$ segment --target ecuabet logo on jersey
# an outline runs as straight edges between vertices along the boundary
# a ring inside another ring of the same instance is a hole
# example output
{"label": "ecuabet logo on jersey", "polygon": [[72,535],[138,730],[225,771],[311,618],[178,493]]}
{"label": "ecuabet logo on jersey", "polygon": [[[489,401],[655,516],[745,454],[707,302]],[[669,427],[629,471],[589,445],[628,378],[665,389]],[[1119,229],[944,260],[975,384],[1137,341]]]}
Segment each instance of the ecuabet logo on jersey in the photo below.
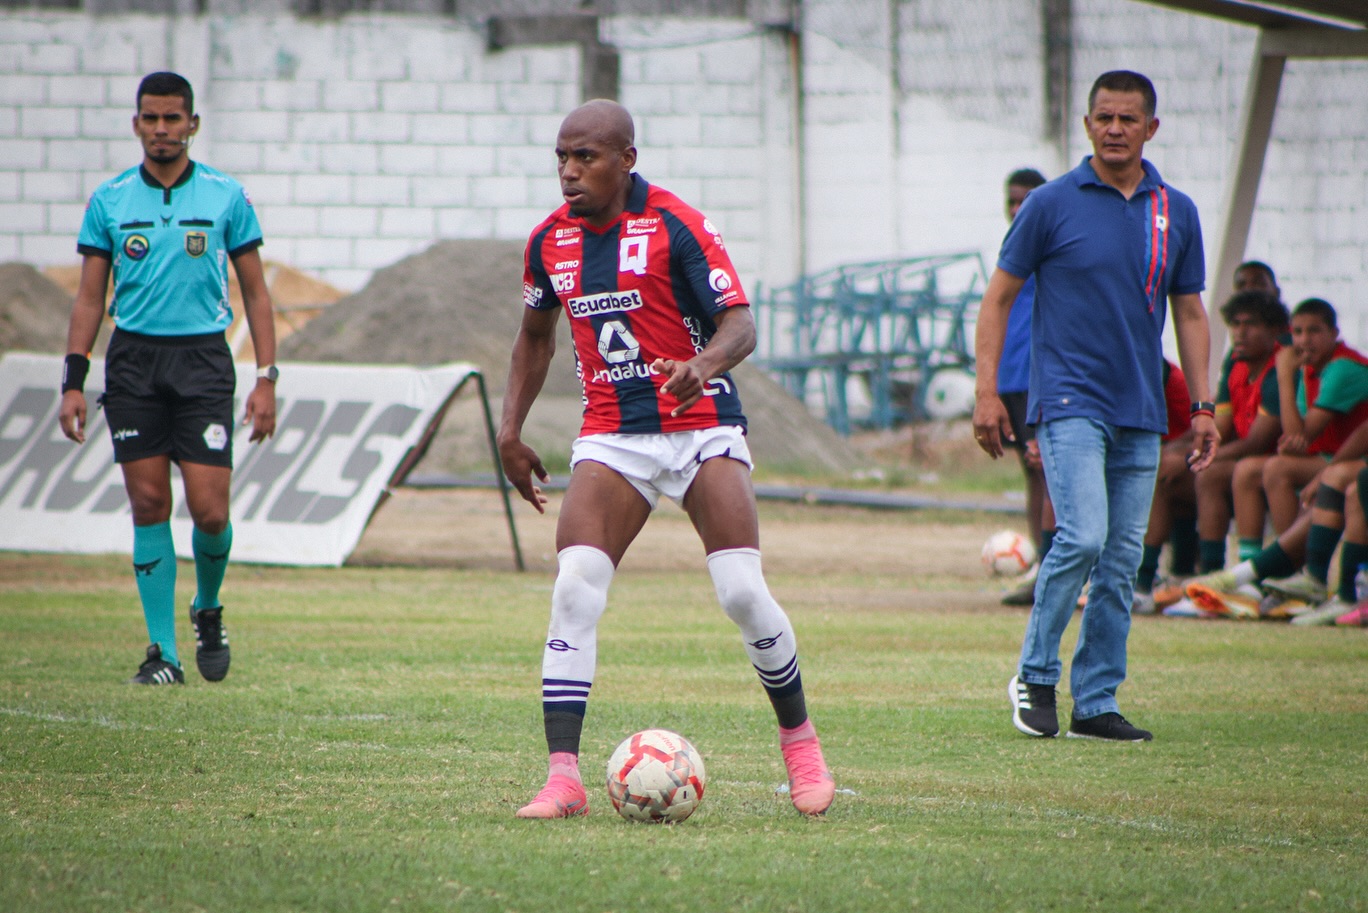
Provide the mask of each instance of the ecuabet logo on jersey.
{"label": "ecuabet logo on jersey", "polygon": [[572,298],[566,303],[570,317],[581,318],[606,313],[636,310],[644,306],[644,301],[637,289],[618,292],[609,292]]}
{"label": "ecuabet logo on jersey", "polygon": [[193,258],[197,258],[203,255],[207,248],[207,233],[200,231],[188,231],[185,237],[185,249],[187,254]]}
{"label": "ecuabet logo on jersey", "polygon": [[129,258],[136,261],[141,259],[146,256],[150,246],[146,237],[138,234],[132,234],[125,238],[123,244],[123,253]]}

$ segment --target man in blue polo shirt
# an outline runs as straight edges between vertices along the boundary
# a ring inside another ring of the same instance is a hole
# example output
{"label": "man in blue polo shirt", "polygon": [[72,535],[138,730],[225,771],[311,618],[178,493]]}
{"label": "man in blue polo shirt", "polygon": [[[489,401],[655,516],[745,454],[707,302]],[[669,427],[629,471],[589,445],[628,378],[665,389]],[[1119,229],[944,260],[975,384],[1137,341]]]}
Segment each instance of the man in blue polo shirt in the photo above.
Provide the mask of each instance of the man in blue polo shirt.
{"label": "man in blue polo shirt", "polygon": [[1115,694],[1126,674],[1126,648],[1133,591],[1167,417],[1164,397],[1162,335],[1167,303],[1172,312],[1181,365],[1191,387],[1194,442],[1189,466],[1198,472],[1210,462],[1218,442],[1208,382],[1209,329],[1202,299],[1204,264],[1199,220],[1193,201],[1165,183],[1142,151],[1159,126],[1154,88],[1143,74],[1112,70],[1094,82],[1084,123],[1094,151],[1076,169],[1033,191],[1010,226],[981,306],[976,338],[977,382],[974,430],[982,448],[996,459],[1013,432],[995,388],[1008,312],[1025,279],[1034,274],[1037,286],[1032,319],[1028,421],[1034,424],[1057,520],[1057,534],[1040,570],[1018,669],[1009,686],[1015,728],[1034,737],[1058,735],[1055,688],[1061,677],[1060,641],[1085,581],[1092,580],[1071,669],[1072,716],[1068,735],[1122,741],[1150,740],[1152,734],[1131,724],[1120,714]]}
{"label": "man in blue polo shirt", "polygon": [[176,555],[170,528],[172,504],[170,462],[178,462],[193,523],[192,544],[198,589],[189,611],[197,640],[196,661],[201,674],[210,681],[221,681],[228,672],[230,653],[218,595],[233,540],[229,514],[235,368],[224,334],[233,319],[228,293],[227,262],[235,265],[259,369],[255,386],[247,397],[244,424],[252,424],[251,441],[267,439],[275,431],[275,340],[271,302],[258,249],[262,243],[260,227],[243,187],[227,175],[189,159],[187,151],[199,125],[190,84],[176,73],[147,75],[138,87],[133,128],[143,147],[143,163],[98,187],[90,199],[77,242],[84,264],[70,323],[59,420],[66,437],[83,443],[87,415],[84,382],[105,306],[105,292],[112,270],[114,295],[109,310],[115,325],[107,350],[104,404],[116,461],[121,466],[133,516],[133,566],[151,643],[133,683],[153,685],[184,683],[175,636]]}

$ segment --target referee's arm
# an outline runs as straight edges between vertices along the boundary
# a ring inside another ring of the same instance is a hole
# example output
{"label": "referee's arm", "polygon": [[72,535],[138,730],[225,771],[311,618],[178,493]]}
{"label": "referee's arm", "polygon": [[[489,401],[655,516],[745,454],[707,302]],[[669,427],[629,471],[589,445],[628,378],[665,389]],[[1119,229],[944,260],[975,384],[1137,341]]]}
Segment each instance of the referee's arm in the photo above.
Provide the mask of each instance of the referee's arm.
{"label": "referee's arm", "polygon": [[[111,266],[109,256],[84,252],[80,281],[72,311],[68,331],[67,354],[88,358],[93,348],[103,317]],[[65,436],[78,443],[84,443],[87,414],[87,403],[82,389],[68,389],[63,394],[58,421]]]}
{"label": "referee's arm", "polygon": [[[276,344],[272,301],[265,279],[259,248],[253,247],[234,256],[232,260],[238,278],[243,300],[244,315],[247,320],[258,368],[275,366]],[[259,442],[272,437],[276,424],[275,382],[259,378],[247,399],[244,423],[253,425],[248,442]]]}

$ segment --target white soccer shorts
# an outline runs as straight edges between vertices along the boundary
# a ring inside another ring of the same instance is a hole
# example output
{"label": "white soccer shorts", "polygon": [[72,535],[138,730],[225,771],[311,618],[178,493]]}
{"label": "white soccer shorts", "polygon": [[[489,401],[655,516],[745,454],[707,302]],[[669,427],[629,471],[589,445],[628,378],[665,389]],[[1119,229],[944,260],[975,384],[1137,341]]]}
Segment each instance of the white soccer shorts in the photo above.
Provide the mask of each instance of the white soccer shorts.
{"label": "white soccer shorts", "polygon": [[645,499],[653,510],[662,494],[680,505],[704,461],[716,457],[729,457],[753,469],[753,462],[741,427],[728,425],[704,429],[657,434],[629,434],[603,433],[578,437],[572,445],[571,468],[586,459],[604,464],[624,477]]}

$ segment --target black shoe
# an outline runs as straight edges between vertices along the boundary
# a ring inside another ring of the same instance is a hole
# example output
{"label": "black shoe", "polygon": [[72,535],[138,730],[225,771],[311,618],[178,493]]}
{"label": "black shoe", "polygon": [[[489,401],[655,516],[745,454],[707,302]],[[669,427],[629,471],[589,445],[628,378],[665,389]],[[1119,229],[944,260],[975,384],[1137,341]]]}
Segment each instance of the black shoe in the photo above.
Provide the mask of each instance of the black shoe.
{"label": "black shoe", "polygon": [[153,642],[147,649],[145,661],[141,664],[138,673],[128,680],[129,683],[147,685],[184,684],[184,676],[180,667],[163,660],[160,645]]}
{"label": "black shoe", "polygon": [[1134,726],[1118,713],[1108,712],[1084,720],[1072,716],[1068,737],[1131,742],[1149,741],[1153,739],[1152,733]]}
{"label": "black shoe", "polygon": [[211,609],[197,609],[192,605],[190,609],[190,619],[196,635],[196,659],[199,672],[206,680],[215,682],[223,680],[228,673],[230,661],[230,651],[227,634],[222,622],[222,606]]}
{"label": "black shoe", "polygon": [[1021,682],[1015,675],[1009,683],[1009,695],[1013,708],[1013,723],[1018,730],[1033,737],[1056,737],[1059,731],[1054,687]]}

